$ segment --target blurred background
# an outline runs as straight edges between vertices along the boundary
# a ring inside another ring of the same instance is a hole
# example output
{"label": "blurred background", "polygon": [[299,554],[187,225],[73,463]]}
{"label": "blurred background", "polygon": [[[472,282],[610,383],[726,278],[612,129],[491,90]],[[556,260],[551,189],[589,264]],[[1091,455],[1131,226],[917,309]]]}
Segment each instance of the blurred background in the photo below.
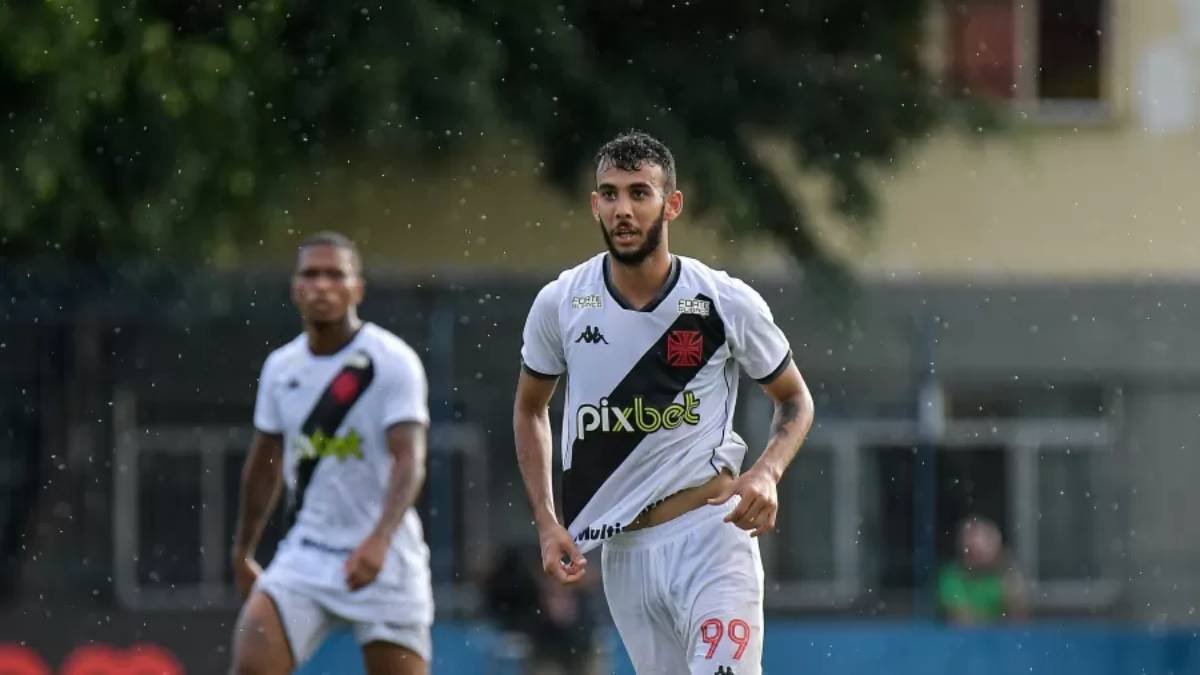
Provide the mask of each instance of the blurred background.
{"label": "blurred background", "polygon": [[[342,230],[363,247],[369,286],[362,316],[399,334],[422,354],[432,384],[430,472],[419,505],[432,551],[438,609],[433,673],[631,673],[595,584],[573,593],[547,587],[536,573],[536,539],[512,449],[511,408],[524,317],[539,286],[603,246],[588,209],[591,153],[612,134],[636,126],[672,146],[688,206],[672,229],[671,249],[742,276],[768,299],[816,398],[817,425],[780,487],[779,532],[762,540],[767,579],[766,673],[1200,674],[1200,452],[1200,230],[1200,128],[1200,0],[794,0],[790,3],[401,0],[387,3],[301,1],[9,0],[0,6],[0,673],[225,672],[237,602],[227,561],[257,376],[265,355],[301,330],[286,291],[297,242],[318,229]],[[754,450],[764,445],[772,406],[747,385],[736,422]],[[361,673],[352,640],[337,635],[304,672]],[[259,558],[268,561],[283,525],[274,521]]]}

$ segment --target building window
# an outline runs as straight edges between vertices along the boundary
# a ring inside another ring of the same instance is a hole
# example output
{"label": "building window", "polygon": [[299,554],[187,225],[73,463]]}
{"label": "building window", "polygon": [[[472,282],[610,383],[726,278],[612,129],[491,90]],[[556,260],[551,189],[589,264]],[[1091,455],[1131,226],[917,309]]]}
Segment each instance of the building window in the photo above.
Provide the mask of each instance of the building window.
{"label": "building window", "polygon": [[[943,447],[937,447],[935,464],[936,516],[935,544],[938,562],[954,558],[958,526],[968,516],[986,517],[996,523],[1006,535],[1010,528],[1007,522],[1009,488],[1006,473],[1005,447]],[[883,591],[912,589],[914,579],[914,527],[913,496],[917,455],[911,446],[884,446],[869,449],[868,483],[875,486],[872,497],[878,503],[866,505],[867,514],[874,514],[871,536],[875,543],[875,577]]]}
{"label": "building window", "polygon": [[837,563],[834,550],[834,485],[834,454],[830,448],[818,446],[798,455],[793,463],[794,470],[789,470],[789,484],[780,493],[780,516],[777,524],[782,540],[789,542],[804,542],[803,546],[784,546],[772,547],[766,563],[775,571],[775,578],[792,582],[834,582],[837,575]]}
{"label": "building window", "polygon": [[1067,445],[1037,449],[1038,472],[1037,487],[1038,512],[1036,552],[1026,552],[1036,579],[1046,582],[1081,580],[1094,580],[1103,577],[1102,562],[1104,554],[1098,513],[1102,503],[1100,497],[1104,492],[1102,481],[1098,474],[1104,455],[1081,448]]}
{"label": "building window", "polygon": [[1107,0],[951,0],[946,5],[947,84],[957,93],[985,98],[1010,100],[1030,109],[1037,115],[1054,117],[1068,110],[1077,115],[1101,110],[1104,97],[1104,74],[1109,40],[1107,36],[1108,4]]}
{"label": "building window", "polygon": [[[781,536],[762,540],[764,566],[773,582],[767,602],[771,610],[827,610],[899,616],[928,609],[924,594],[914,594],[918,559],[934,566],[921,571],[925,581],[954,556],[958,525],[969,516],[985,517],[999,525],[1008,554],[1027,579],[1034,611],[1092,613],[1112,610],[1121,590],[1121,562],[1112,549],[1123,528],[1114,518],[1121,496],[1113,475],[1120,402],[1119,391],[1096,382],[1055,382],[1024,379],[1019,383],[970,380],[945,384],[945,426],[928,448],[932,455],[933,530],[928,549],[917,546],[914,496],[925,466],[920,430],[913,418],[872,413],[893,409],[881,405],[853,406],[848,401],[871,399],[869,383],[846,380],[838,387],[822,386],[832,407],[851,414],[820,417],[804,449],[779,487]],[[768,420],[770,410],[757,410],[754,398],[747,404],[748,415]],[[766,423],[744,424],[743,428],[766,428]]]}
{"label": "building window", "polygon": [[1101,96],[1101,67],[1103,59],[1103,9],[1101,0],[1041,0],[1037,4],[1037,97],[1041,100],[1099,100]]}
{"label": "building window", "polygon": [[955,91],[967,95],[1006,99],[1015,96],[1017,87],[1017,10],[1009,0],[984,1],[950,3],[948,9],[948,79]]}

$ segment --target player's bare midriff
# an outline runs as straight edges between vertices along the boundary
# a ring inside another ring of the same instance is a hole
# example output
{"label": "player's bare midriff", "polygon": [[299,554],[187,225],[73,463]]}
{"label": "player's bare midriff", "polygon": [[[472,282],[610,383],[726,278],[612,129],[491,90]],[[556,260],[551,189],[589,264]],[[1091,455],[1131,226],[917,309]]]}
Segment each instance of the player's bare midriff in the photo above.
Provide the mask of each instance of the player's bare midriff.
{"label": "player's bare midriff", "polygon": [[663,524],[705,505],[709,499],[718,495],[735,479],[727,470],[722,472],[703,484],[682,490],[668,497],[639,515],[624,531],[632,531]]}

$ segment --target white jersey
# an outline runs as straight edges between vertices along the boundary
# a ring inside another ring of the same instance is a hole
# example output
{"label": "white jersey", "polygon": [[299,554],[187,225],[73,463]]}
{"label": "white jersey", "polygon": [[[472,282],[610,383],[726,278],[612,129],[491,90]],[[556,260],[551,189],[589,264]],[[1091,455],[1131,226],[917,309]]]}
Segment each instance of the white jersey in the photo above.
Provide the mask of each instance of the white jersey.
{"label": "white jersey", "polygon": [[640,310],[630,308],[610,281],[608,254],[601,254],[566,272],[540,290],[524,328],[523,367],[531,375],[551,378],[567,375],[562,435],[563,507],[568,529],[583,552],[619,532],[643,510],[681,490],[704,483],[723,469],[739,474],[746,451],[745,442],[731,429],[740,369],[763,384],[772,380],[792,361],[788,343],[760,295],[744,283],[691,258],[674,256],[668,281],[658,298]]}
{"label": "white jersey", "polygon": [[[334,355],[313,355],[303,334],[269,355],[262,369],[253,421],[259,432],[284,436],[284,468],[290,512],[295,521],[281,546],[275,561],[341,560],[360,544],[379,522],[393,460],[386,443],[386,430],[396,423],[411,422],[428,425],[427,380],[419,357],[402,339],[371,323],[365,323],[351,341]],[[410,508],[393,538],[388,559],[372,587],[384,589],[428,585],[428,552],[418,514]],[[289,569],[314,566],[310,563],[289,564],[280,573],[316,587],[346,589],[342,565],[332,562],[317,569]]]}

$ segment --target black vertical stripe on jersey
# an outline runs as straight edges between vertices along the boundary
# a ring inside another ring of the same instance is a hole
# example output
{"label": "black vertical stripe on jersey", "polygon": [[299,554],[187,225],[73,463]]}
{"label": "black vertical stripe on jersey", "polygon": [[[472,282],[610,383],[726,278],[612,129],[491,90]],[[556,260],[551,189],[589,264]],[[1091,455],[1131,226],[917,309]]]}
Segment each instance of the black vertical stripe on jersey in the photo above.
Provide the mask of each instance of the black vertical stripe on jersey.
{"label": "black vertical stripe on jersey", "polygon": [[[726,341],[725,326],[710,298],[700,294],[695,299],[709,301],[710,315],[683,314],[658,338],[607,397],[609,406],[615,408],[632,407],[634,398],[641,395],[646,406],[661,409],[671,404]],[[631,432],[591,432],[583,440],[576,438],[572,446],[571,468],[563,475],[563,503],[566,522],[570,525],[611,474],[620,466],[647,434],[636,429]],[[672,366],[667,362],[666,345],[669,333],[679,330],[700,331],[703,337],[702,356],[699,365],[687,367]],[[587,373],[575,372],[571,377],[587,377]]]}
{"label": "black vertical stripe on jersey", "polygon": [[[307,438],[320,431],[327,436],[335,434],[350,410],[361,397],[374,378],[373,361],[365,351],[359,351],[329,382],[301,427],[301,433]],[[322,457],[305,457],[299,461],[297,468],[297,484],[292,503],[291,518],[293,522],[302,509],[306,490]],[[332,390],[334,382],[346,372],[353,374],[357,381],[358,387],[353,397],[343,402],[337,402]]]}

